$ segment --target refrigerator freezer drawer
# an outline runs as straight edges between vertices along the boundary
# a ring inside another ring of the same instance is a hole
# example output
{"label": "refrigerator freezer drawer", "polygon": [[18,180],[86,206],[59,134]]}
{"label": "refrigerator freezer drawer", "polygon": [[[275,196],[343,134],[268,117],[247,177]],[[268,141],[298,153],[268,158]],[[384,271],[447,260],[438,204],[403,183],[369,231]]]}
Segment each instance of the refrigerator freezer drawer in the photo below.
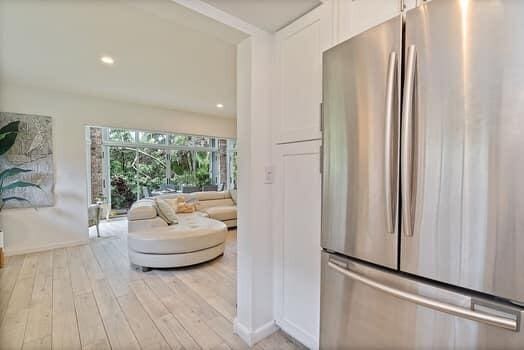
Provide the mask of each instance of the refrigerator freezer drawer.
{"label": "refrigerator freezer drawer", "polygon": [[323,252],[322,268],[321,321],[320,344],[322,349],[492,349],[524,349],[524,335],[520,323],[524,309],[504,303],[497,302],[471,294],[466,294],[425,283],[390,272],[328,254]]}

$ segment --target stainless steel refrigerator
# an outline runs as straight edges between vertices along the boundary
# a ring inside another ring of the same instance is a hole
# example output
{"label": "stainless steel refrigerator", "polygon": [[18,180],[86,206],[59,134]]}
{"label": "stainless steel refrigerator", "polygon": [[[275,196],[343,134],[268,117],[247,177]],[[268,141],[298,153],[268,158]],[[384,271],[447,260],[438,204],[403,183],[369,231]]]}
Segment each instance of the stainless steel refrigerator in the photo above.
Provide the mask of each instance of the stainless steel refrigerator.
{"label": "stainless steel refrigerator", "polygon": [[434,0],[369,30],[325,52],[323,60],[323,139],[322,272],[320,346],[325,349],[524,349],[524,332],[521,325],[524,301],[524,0]]}

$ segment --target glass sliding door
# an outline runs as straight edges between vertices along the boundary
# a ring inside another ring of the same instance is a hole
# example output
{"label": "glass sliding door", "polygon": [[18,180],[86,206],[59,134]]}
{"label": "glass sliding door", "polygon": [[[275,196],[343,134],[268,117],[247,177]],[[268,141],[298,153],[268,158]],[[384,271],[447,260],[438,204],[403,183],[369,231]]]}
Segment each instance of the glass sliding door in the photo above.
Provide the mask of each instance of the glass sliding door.
{"label": "glass sliding door", "polygon": [[211,152],[205,151],[195,151],[195,173],[197,184],[200,187],[207,185],[212,184],[211,173]]}
{"label": "glass sliding door", "polygon": [[137,168],[138,183],[141,193],[141,197],[149,196],[151,192],[164,189],[167,182],[166,177],[166,171],[168,159],[166,150],[154,148],[137,148],[138,157]]}
{"label": "glass sliding door", "polygon": [[136,149],[125,147],[108,147],[109,153],[109,173],[111,189],[111,207],[117,214],[122,213],[126,213],[132,204],[134,202],[138,199],[137,172],[136,164],[137,160],[137,154]]}
{"label": "glass sliding door", "polygon": [[108,151],[104,157],[110,158],[104,163],[104,178],[109,180],[112,188],[103,193],[110,195],[113,209],[125,212],[137,199],[156,194],[158,190],[181,191],[186,187],[194,191],[202,190],[203,186],[210,185],[216,185],[220,189],[236,188],[236,140],[195,135],[191,135],[117,128],[101,128],[103,137],[102,144]]}
{"label": "glass sliding door", "polygon": [[229,189],[237,189],[238,164],[237,141],[234,139],[227,140],[228,164],[227,166],[228,170],[228,185]]}
{"label": "glass sliding door", "polygon": [[237,161],[237,153],[236,151],[234,152],[230,152],[229,157],[229,185],[228,185],[230,189],[237,189],[238,164]]}
{"label": "glass sliding door", "polygon": [[171,161],[170,159],[171,172],[170,183],[175,185],[176,190],[181,190],[183,186],[197,186],[196,179],[194,172],[194,156],[193,151],[189,150],[175,150],[171,152]]}

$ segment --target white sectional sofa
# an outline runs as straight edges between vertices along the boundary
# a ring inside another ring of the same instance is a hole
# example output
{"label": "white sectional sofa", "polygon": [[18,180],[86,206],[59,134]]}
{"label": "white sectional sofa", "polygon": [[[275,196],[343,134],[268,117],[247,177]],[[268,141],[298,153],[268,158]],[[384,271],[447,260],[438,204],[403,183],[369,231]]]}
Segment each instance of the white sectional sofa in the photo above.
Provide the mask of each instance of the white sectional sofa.
{"label": "white sectional sofa", "polygon": [[[211,218],[224,222],[228,228],[236,227],[237,223],[237,210],[235,202],[230,191],[210,191],[208,192],[198,192],[190,194],[176,195],[175,196],[184,198],[185,201],[196,200],[197,202],[197,210],[207,214]],[[165,197],[170,195],[159,196],[161,197]]]}
{"label": "white sectional sofa", "polygon": [[236,226],[236,207],[229,192],[200,192],[189,194],[175,194],[158,196],[172,205],[174,210],[177,202],[182,200],[196,204],[197,211],[190,213],[177,213],[178,223],[169,225],[159,214],[157,206],[154,199],[146,199],[140,200],[133,204],[128,214],[128,249],[130,262],[144,270],[151,268],[162,268],[186,266],[204,262],[223,254],[225,241],[227,234],[227,228]]}

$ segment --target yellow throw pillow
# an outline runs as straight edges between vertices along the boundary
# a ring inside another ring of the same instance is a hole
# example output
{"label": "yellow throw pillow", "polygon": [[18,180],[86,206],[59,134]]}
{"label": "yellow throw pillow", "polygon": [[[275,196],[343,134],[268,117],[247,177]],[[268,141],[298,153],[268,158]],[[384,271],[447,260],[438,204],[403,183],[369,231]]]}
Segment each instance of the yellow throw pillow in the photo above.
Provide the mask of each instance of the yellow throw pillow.
{"label": "yellow throw pillow", "polygon": [[179,202],[177,208],[177,213],[193,213],[195,210],[195,206],[191,204],[189,204],[184,201],[185,202]]}

